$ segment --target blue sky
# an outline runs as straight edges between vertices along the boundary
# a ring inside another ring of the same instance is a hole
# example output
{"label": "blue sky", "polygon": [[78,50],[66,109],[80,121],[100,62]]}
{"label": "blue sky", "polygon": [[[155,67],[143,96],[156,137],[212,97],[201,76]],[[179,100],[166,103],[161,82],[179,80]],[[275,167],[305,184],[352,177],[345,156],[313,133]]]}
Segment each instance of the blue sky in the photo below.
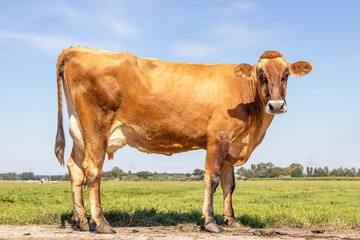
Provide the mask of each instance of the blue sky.
{"label": "blue sky", "polygon": [[[310,61],[314,67],[312,74],[299,78],[289,78],[287,99],[288,113],[275,117],[263,142],[255,151],[245,167],[255,163],[270,161],[279,166],[287,166],[295,161],[307,166],[309,154],[315,156],[313,166],[346,167],[360,167],[359,149],[360,145],[360,114],[359,99],[360,81],[358,72],[360,55],[360,24],[360,1],[159,1],[33,1],[0,1],[0,107],[1,111],[0,126],[0,172],[22,172],[31,170],[38,174],[64,174],[68,169],[60,167],[53,153],[57,113],[56,78],[56,60],[62,50],[72,46],[85,46],[118,52],[129,51],[138,56],[174,61],[209,63],[219,62],[255,64],[262,53],[267,50],[276,50],[281,52],[290,63],[302,60]],[[201,150],[178,154],[169,157],[155,154],[148,155],[126,147],[116,152],[114,160],[105,162],[104,171],[116,166],[126,171],[189,172],[196,168],[204,168],[205,151]],[[72,144],[67,130],[66,158],[68,158]],[[66,111],[64,111],[66,129],[68,125]]]}

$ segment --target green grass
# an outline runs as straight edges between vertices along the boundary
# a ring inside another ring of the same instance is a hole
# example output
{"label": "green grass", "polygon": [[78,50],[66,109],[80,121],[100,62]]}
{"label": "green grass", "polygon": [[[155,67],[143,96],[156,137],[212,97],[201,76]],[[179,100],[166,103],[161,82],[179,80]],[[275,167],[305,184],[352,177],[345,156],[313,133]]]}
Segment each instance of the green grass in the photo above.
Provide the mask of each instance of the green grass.
{"label": "green grass", "polygon": [[[359,189],[360,181],[348,181],[344,179],[334,181],[324,180],[313,181],[300,179],[290,181],[266,179],[268,180],[238,182],[233,197],[233,203],[236,216],[243,225],[258,228],[284,226],[324,225],[347,227],[360,226],[360,193]],[[125,226],[175,225],[181,223],[201,225],[201,213],[203,198],[203,182],[109,182],[104,181],[102,185],[101,197],[105,216],[112,225]],[[71,221],[72,213],[72,196],[69,182],[60,182],[56,184],[32,184],[21,182],[0,182],[0,224],[63,224]],[[219,224],[223,224],[222,215],[223,208],[221,187],[219,187],[214,200],[215,217]],[[89,210],[88,197],[85,190],[84,201],[89,216]]]}

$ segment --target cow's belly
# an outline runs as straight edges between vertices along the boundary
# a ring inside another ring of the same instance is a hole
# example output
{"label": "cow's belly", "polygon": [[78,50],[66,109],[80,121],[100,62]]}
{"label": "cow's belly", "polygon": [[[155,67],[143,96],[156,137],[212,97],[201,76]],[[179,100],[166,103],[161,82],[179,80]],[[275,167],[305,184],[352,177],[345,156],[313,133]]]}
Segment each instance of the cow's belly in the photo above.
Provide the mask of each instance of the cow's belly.
{"label": "cow's belly", "polygon": [[[126,145],[137,148],[139,151],[147,153],[156,153],[168,155],[175,153],[199,149],[203,148],[205,147],[194,144],[185,143],[178,143],[159,138],[157,139],[149,139],[140,127],[132,127],[119,121],[114,123],[111,129],[107,148],[105,153],[111,154],[115,152]],[[84,139],[77,120],[75,116],[71,115],[69,123],[69,129],[70,135],[77,146],[85,152],[85,146]]]}
{"label": "cow's belly", "polygon": [[108,151],[109,153],[113,152],[127,144],[128,145],[137,149],[142,152],[149,153],[155,153],[169,155],[176,153],[199,149],[204,148],[203,144],[201,144],[201,140],[187,139],[186,137],[182,138],[182,141],[177,141],[172,137],[168,135],[162,135],[155,131],[149,131],[148,127],[144,127],[127,125],[126,123],[117,122],[113,125],[109,142]]}

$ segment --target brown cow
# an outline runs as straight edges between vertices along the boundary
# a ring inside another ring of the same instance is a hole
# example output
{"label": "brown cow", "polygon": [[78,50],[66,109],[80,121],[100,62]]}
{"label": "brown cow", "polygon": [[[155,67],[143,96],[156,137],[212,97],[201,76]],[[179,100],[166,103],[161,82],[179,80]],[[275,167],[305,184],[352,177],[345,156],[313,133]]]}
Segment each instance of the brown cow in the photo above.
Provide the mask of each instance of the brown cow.
{"label": "brown cow", "polygon": [[90,230],[84,209],[82,190],[85,176],[87,182],[92,220],[95,222],[97,231],[101,233],[114,233],[103,215],[100,199],[100,182],[105,155],[112,157],[114,152],[127,144],[143,152],[152,153],[172,154],[197,149],[206,149],[205,172],[205,192],[203,209],[204,227],[211,232],[220,232],[224,230],[215,223],[213,212],[213,195],[220,181],[223,190],[224,204],[224,220],[227,225],[238,226],[232,207],[232,193],[235,187],[234,174],[234,167],[244,164],[249,158],[254,149],[260,144],[275,114],[285,113],[287,109],[285,98],[288,75],[301,76],[310,72],[313,68],[310,63],[301,61],[293,64],[288,63],[280,53],[275,51],[267,51],[260,58],[259,62],[253,66],[246,64],[197,64],[170,62],[137,57],[128,52],[118,53],[77,47],[65,50],[59,57],[57,65],[58,111],[58,127],[55,148],[55,153],[60,163],[64,165],[64,150],[65,144],[62,121],[62,83],[64,88],[70,122],[69,131],[73,141],[73,149],[67,164],[70,173],[73,196],[74,216],[79,230]]}

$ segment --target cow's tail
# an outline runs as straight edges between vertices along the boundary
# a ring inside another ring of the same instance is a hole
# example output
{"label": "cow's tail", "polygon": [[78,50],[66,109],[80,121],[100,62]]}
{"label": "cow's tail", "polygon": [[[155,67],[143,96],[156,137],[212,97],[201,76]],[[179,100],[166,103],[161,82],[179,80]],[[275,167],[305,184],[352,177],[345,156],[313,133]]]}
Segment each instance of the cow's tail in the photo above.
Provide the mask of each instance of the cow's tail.
{"label": "cow's tail", "polygon": [[61,165],[64,165],[64,157],[65,141],[63,125],[62,102],[62,85],[64,78],[64,61],[62,55],[64,54],[61,54],[57,65],[57,86],[58,106],[58,110],[57,131],[55,144],[54,151],[56,156],[58,160]]}

